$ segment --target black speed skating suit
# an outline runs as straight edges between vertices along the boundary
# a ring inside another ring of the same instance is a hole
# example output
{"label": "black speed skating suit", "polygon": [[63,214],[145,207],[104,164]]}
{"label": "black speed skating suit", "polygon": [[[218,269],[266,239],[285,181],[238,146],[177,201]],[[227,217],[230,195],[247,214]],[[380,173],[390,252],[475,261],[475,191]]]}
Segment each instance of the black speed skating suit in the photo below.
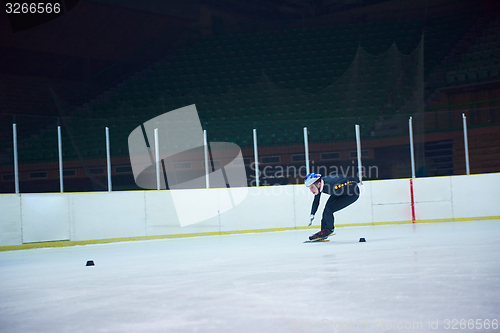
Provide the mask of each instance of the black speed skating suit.
{"label": "black speed skating suit", "polygon": [[321,224],[321,230],[326,229],[333,231],[334,229],[334,213],[342,209],[355,202],[359,197],[358,179],[354,177],[348,177],[341,175],[335,175],[333,176],[326,176],[321,178],[323,185],[320,189],[320,191],[315,197],[312,205],[311,214],[314,215],[317,211],[319,206],[321,194],[324,193],[331,195],[327,201],[323,212]]}

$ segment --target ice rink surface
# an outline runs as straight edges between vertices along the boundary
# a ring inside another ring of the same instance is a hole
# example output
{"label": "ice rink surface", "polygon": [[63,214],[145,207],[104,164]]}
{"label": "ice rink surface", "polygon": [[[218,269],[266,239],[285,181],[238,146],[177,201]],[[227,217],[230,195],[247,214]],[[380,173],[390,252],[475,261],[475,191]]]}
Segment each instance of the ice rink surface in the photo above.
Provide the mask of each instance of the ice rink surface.
{"label": "ice rink surface", "polygon": [[[497,332],[500,315],[500,220],[488,221],[338,228],[330,242],[303,244],[304,240],[316,230],[310,230],[159,240],[0,252],[0,332],[310,332]],[[85,267],[87,260],[94,260],[95,266]],[[361,236],[366,238],[366,243],[357,242]]]}

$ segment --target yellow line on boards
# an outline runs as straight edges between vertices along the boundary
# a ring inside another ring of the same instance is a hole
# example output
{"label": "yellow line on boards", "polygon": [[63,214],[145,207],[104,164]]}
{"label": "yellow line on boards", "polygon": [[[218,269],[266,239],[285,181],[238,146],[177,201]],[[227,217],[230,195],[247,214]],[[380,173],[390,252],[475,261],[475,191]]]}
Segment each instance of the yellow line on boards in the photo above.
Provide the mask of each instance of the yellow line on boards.
{"label": "yellow line on boards", "polygon": [[[82,245],[101,244],[106,244],[119,242],[140,241],[147,240],[184,238],[195,237],[212,236],[229,235],[255,233],[273,232],[294,230],[317,229],[319,226],[301,226],[299,227],[289,227],[262,229],[256,229],[229,231],[192,233],[180,234],[145,236],[130,237],[90,240],[74,241],[65,240],[61,241],[55,241],[31,243],[27,243],[20,245],[0,246],[0,251],[9,251],[30,249],[39,248],[62,247],[66,247]],[[458,222],[473,221],[500,220],[500,216],[487,216],[485,217],[453,218],[417,220],[416,223],[435,223]],[[336,228],[342,227],[363,226],[395,225],[408,224],[413,224],[411,220],[397,221],[359,223],[341,224],[336,225]]]}

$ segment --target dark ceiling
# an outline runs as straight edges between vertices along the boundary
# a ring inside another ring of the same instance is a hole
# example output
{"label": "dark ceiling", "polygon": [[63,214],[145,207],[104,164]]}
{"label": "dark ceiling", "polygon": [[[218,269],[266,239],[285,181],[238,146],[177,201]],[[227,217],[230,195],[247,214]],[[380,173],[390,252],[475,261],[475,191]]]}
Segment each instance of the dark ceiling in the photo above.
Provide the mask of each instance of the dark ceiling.
{"label": "dark ceiling", "polygon": [[[315,18],[350,8],[370,5],[384,0],[228,0],[142,1],[128,0],[67,0],[62,2],[64,14],[44,22],[43,15],[35,14],[31,15],[21,14],[7,16],[3,10],[0,16],[0,74],[27,75],[58,79],[85,80],[114,65],[118,67],[135,66],[165,54],[203,35],[214,33],[214,27],[219,21],[219,32],[224,21],[229,17],[234,21],[265,23]],[[226,26],[226,30],[232,29]]]}
{"label": "dark ceiling", "polygon": [[[83,91],[80,95],[66,97],[74,103],[79,103],[89,97],[113,85],[157,60],[166,58],[177,50],[190,45],[205,36],[238,32],[250,32],[289,27],[294,25],[301,27],[306,21],[309,26],[336,15],[348,17],[351,10],[368,11],[375,5],[384,7],[386,11],[396,10],[415,4],[427,8],[427,3],[470,3],[475,0],[185,0],[151,0],[147,1],[127,0],[58,0],[62,5],[61,15],[44,16],[39,14],[27,14],[7,15],[5,10],[0,12],[0,104],[11,98],[13,89],[35,79],[55,81],[61,95],[65,86],[78,85],[83,89],[67,89],[74,91]],[[22,107],[9,107],[7,113],[25,113]],[[4,106],[0,112],[6,112]],[[10,0],[4,0],[5,5]]]}

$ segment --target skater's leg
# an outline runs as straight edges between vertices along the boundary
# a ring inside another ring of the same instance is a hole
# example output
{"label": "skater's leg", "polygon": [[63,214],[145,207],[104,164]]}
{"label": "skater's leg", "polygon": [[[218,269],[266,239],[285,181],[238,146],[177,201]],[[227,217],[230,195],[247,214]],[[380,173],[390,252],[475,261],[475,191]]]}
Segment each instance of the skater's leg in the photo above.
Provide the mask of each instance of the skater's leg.
{"label": "skater's leg", "polygon": [[359,190],[356,184],[353,184],[353,186],[349,186],[350,188],[346,191],[344,195],[336,197],[337,196],[331,196],[326,203],[325,208],[323,212],[321,228],[324,229],[334,230],[334,213],[348,206],[356,201],[359,197]]}
{"label": "skater's leg", "polygon": [[342,196],[336,197],[336,201],[335,199],[331,204],[333,212],[336,212],[350,205],[356,201],[359,197],[359,195],[356,191],[356,193],[347,194]]}
{"label": "skater's leg", "polygon": [[334,200],[335,201],[336,197],[331,196],[328,200],[325,206],[322,217],[321,226],[321,230],[327,229],[333,231],[334,229],[334,219],[333,212],[334,214],[333,205]]}

